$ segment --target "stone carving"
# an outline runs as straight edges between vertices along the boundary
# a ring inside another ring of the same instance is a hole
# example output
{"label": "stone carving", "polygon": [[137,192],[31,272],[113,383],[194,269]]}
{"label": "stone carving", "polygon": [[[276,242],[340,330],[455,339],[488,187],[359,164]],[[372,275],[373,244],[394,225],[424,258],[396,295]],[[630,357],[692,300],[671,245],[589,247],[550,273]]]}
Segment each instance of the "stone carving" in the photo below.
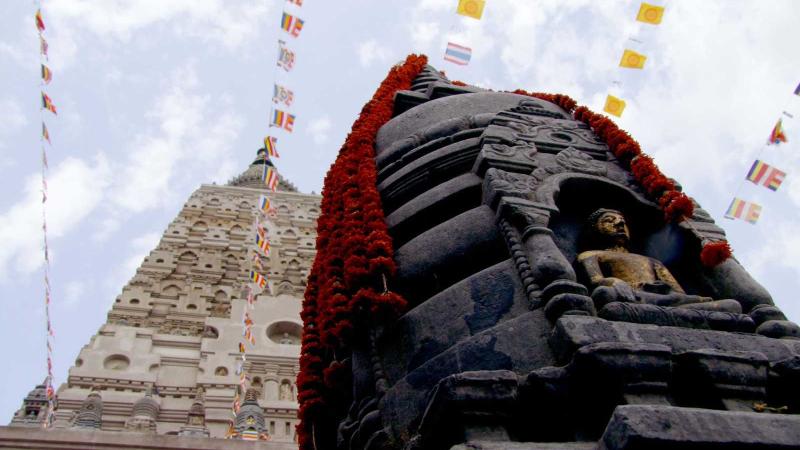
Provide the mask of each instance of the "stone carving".
{"label": "stone carving", "polygon": [[125,422],[125,431],[156,434],[156,425],[160,408],[159,404],[152,396],[152,388],[148,388],[144,396],[134,404],[130,417]]}
{"label": "stone carving", "polygon": [[98,430],[102,428],[103,402],[98,390],[93,389],[84,401],[77,413],[71,428],[88,429],[96,429]]}

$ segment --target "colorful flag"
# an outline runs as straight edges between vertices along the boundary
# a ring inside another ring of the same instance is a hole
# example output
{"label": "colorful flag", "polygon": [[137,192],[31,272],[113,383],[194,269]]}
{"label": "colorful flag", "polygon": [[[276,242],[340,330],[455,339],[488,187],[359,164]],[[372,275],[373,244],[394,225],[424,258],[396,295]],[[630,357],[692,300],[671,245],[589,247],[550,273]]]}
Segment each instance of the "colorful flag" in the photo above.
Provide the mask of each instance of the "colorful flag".
{"label": "colorful flag", "polygon": [[259,200],[259,208],[262,212],[267,213],[271,207],[271,203],[268,197],[264,195],[260,195]]}
{"label": "colorful flag", "polygon": [[249,327],[245,330],[244,334],[244,338],[252,345],[256,345],[256,340],[254,335],[253,335],[252,331]]}
{"label": "colorful flag", "polygon": [[260,256],[258,255],[259,254],[254,252],[252,259],[253,265],[256,268],[263,271],[263,264],[262,264]]}
{"label": "colorful flag", "polygon": [[40,51],[41,55],[45,56],[45,58],[48,58],[48,46],[49,48],[47,41],[40,34]]}
{"label": "colorful flag", "polygon": [[294,96],[292,91],[280,85],[274,84],[273,102],[277,104],[282,102],[288,107],[290,107],[293,101]]}
{"label": "colorful flag", "polygon": [[[270,243],[268,239],[263,235],[257,232],[256,235],[256,246],[264,252],[265,256],[269,256],[270,248]],[[252,280],[255,281],[257,280]]]}
{"label": "colorful flag", "polygon": [[57,115],[57,113],[55,105],[53,104],[51,99],[43,92],[41,93],[42,97],[42,102],[43,108],[48,110]]}
{"label": "colorful flag", "polygon": [[299,37],[299,34],[302,29],[304,22],[303,20],[295,16],[293,16],[283,11],[281,22],[281,28],[295,37]]}
{"label": "colorful flag", "polygon": [[800,96],[800,85],[799,83],[794,92],[794,94]]}
{"label": "colorful flag", "polygon": [[467,65],[470,61],[472,49],[471,48],[458,45],[451,42],[448,42],[444,58],[444,60],[460,65]]}
{"label": "colorful flag", "polygon": [[277,65],[287,71],[292,70],[294,64],[295,58],[295,53],[287,48],[285,41],[279,39],[279,51],[278,56]]}
{"label": "colorful flag", "polygon": [[747,175],[747,180],[755,184],[761,184],[769,189],[776,191],[784,180],[786,175],[786,173],[759,160],[755,160]]}
{"label": "colorful flag", "polygon": [[741,219],[753,224],[755,224],[759,218],[762,208],[761,206],[755,203],[742,200],[738,198],[734,198],[725,214],[725,217],[731,219]]}
{"label": "colorful flag", "polygon": [[243,323],[246,325],[244,326],[251,327],[254,323],[254,322],[247,311],[245,311],[245,313],[243,317]]}
{"label": "colorful flag", "polygon": [[238,347],[239,353],[245,353],[245,347],[244,343],[240,342],[239,341]]}
{"label": "colorful flag", "polygon": [[[46,140],[52,145],[50,140],[50,136],[47,128],[44,122],[42,124],[42,138]],[[46,166],[46,161],[45,164]]]}
{"label": "colorful flag", "polygon": [[276,190],[278,182],[278,177],[277,172],[270,165],[265,165],[265,169],[263,173],[263,180],[265,184],[268,188],[274,192]]}
{"label": "colorful flag", "polygon": [[48,67],[43,64],[41,64],[41,77],[45,84],[49,84],[49,83],[52,79],[52,73]]}
{"label": "colorful flag", "polygon": [[665,8],[663,7],[650,4],[643,2],[640,7],[639,11],[635,20],[651,24],[656,25],[660,24],[662,20]]}
{"label": "colorful flag", "polygon": [[35,15],[35,19],[36,25],[37,28],[40,33],[44,31],[46,27],[45,26],[40,9],[38,9]]}
{"label": "colorful flag", "polygon": [[603,110],[609,113],[620,118],[626,106],[626,102],[623,100],[609,94],[607,97]]}
{"label": "colorful flag", "polygon": [[289,132],[292,132],[295,119],[295,116],[287,112],[283,111],[279,109],[273,109],[273,114],[272,121],[269,126],[276,126],[274,127],[282,128]]}
{"label": "colorful flag", "polygon": [[290,3],[295,4],[298,6],[302,6],[302,4],[303,0],[286,0]]}
{"label": "colorful flag", "polygon": [[787,138],[784,132],[782,125],[782,119],[779,119],[772,131],[768,140],[768,144],[780,144],[781,142],[785,143],[787,142]]}
{"label": "colorful flag", "polygon": [[[265,278],[259,273],[255,271],[251,270],[250,275],[250,279],[257,285],[262,289],[266,286],[267,282]],[[240,342],[240,348],[244,349],[243,344],[241,344]]]}
{"label": "colorful flag", "polygon": [[264,138],[264,147],[269,157],[280,157],[277,151],[277,137],[268,136]]}
{"label": "colorful flag", "polygon": [[251,441],[255,441],[259,440],[259,436],[257,431],[249,429],[245,430],[243,430],[240,434],[240,438],[243,440]]}
{"label": "colorful flag", "polygon": [[624,68],[643,69],[645,63],[647,58],[645,55],[639,53],[629,49],[625,49],[622,56],[619,66]]}
{"label": "colorful flag", "polygon": [[480,20],[482,16],[483,11],[485,4],[485,0],[459,0],[457,11],[458,14],[474,18]]}

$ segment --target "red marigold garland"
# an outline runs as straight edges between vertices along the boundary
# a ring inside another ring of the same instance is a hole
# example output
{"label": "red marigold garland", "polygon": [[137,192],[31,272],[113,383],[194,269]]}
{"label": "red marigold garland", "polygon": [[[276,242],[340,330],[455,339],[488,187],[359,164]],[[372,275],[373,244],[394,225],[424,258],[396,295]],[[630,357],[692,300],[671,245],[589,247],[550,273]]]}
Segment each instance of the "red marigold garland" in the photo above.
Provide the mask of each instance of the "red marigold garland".
{"label": "red marigold garland", "polygon": [[[674,182],[664,175],[651,158],[643,153],[639,144],[626,132],[618,128],[616,124],[604,115],[595,113],[584,106],[577,106],[577,102],[568,96],[560,94],[531,93],[518,89],[514,93],[538,98],[555,104],[572,114],[575,119],[588,125],[609,148],[623,166],[628,166],[635,180],[641,184],[649,196],[655,200],[664,212],[665,221],[680,222],[693,215],[694,205],[691,198],[678,190]],[[732,256],[729,244],[725,241],[704,244],[700,255],[701,263],[707,267],[714,267]]]}
{"label": "red marigold garland", "polygon": [[338,398],[347,382],[346,367],[334,355],[349,355],[350,344],[357,334],[360,324],[394,318],[405,310],[406,302],[401,296],[388,290],[387,281],[395,272],[392,241],[387,228],[377,187],[377,172],[374,160],[374,143],[378,129],[392,118],[394,94],[399,90],[410,89],[412,81],[422,70],[427,62],[426,56],[409,55],[403,64],[393,67],[372,98],[363,108],[334,163],[326,176],[322,195],[321,214],[318,220],[317,254],[309,277],[301,314],[304,324],[300,361],[300,372],[297,379],[300,423],[297,428],[300,449],[313,449],[313,424],[319,418],[332,413],[338,405],[329,404],[328,400]]}

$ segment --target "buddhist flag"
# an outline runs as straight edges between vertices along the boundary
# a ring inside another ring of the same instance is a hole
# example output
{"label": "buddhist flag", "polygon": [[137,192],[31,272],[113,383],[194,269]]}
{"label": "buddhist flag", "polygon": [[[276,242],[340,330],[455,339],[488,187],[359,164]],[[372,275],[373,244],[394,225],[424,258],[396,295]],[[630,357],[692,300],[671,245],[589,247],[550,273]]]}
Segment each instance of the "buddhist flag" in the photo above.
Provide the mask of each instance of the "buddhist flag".
{"label": "buddhist flag", "polygon": [[283,12],[281,23],[281,28],[288,33],[295,37],[299,37],[299,34],[302,29],[304,21],[300,19],[285,12]]}
{"label": "buddhist flag", "polygon": [[642,2],[638,13],[636,19],[638,21],[655,25],[657,25],[661,23],[663,15],[665,8],[663,7],[650,4]]}
{"label": "buddhist flag", "polygon": [[273,109],[273,116],[270,125],[275,127],[282,128],[289,132],[292,132],[295,119],[295,115],[289,113],[278,109]]}
{"label": "buddhist flag", "polygon": [[458,14],[474,18],[480,20],[482,16],[483,11],[485,4],[485,0],[459,0],[457,11]]}
{"label": "buddhist flag", "polygon": [[283,68],[286,72],[292,70],[295,58],[295,53],[287,48],[285,41],[279,39],[279,50],[277,64],[278,66]]}
{"label": "buddhist flag", "polygon": [[258,233],[256,233],[256,243],[257,247],[263,251],[265,255],[265,256],[269,256],[270,250],[270,243],[268,239],[263,235]]}
{"label": "buddhist flag", "polygon": [[[261,259],[257,252],[254,252],[252,257],[253,265],[256,268],[263,271],[263,265],[261,261]],[[248,298],[249,303],[253,303],[249,301],[251,296],[249,293]]]}
{"label": "buddhist flag", "polygon": [[794,92],[794,94],[800,96],[800,85],[799,83]]}
{"label": "buddhist flag", "polygon": [[303,0],[286,0],[290,3],[294,4],[298,6],[302,6],[302,4]]}
{"label": "buddhist flag", "polygon": [[782,119],[779,119],[772,131],[768,140],[768,144],[780,144],[781,142],[786,143],[787,139],[782,126]]}
{"label": "buddhist flag", "polygon": [[458,45],[451,42],[448,42],[444,58],[444,60],[460,65],[466,65],[470,62],[472,52],[471,48]]}
{"label": "buddhist flag", "polygon": [[266,164],[262,173],[262,181],[264,181],[265,185],[273,191],[275,191],[277,187],[278,181],[278,175],[276,170],[269,164]]}
{"label": "buddhist flag", "polygon": [[41,93],[42,97],[42,104],[43,108],[48,110],[57,115],[56,107],[55,106],[52,102],[48,95],[43,92]]}
{"label": "buddhist flag", "polygon": [[46,58],[48,58],[48,49],[49,47],[47,42],[44,38],[44,37],[40,36],[40,53]]}
{"label": "buddhist flag", "polygon": [[36,27],[40,33],[44,31],[45,31],[45,25],[42,16],[40,8],[36,13],[35,16]]}
{"label": "buddhist flag", "polygon": [[264,195],[260,195],[259,202],[259,208],[262,212],[267,213],[271,207],[271,203],[268,197]]}
{"label": "buddhist flag", "polygon": [[42,138],[52,145],[50,140],[50,136],[47,128],[45,124],[46,123],[42,123]]}
{"label": "buddhist flag", "polygon": [[603,110],[608,113],[620,118],[626,106],[626,102],[623,100],[609,94],[607,97]]}
{"label": "buddhist flag", "polygon": [[45,84],[49,84],[52,79],[52,73],[50,69],[48,67],[43,64],[41,64],[41,77]]}
{"label": "buddhist flag", "polygon": [[731,219],[741,219],[753,224],[754,224],[758,221],[762,208],[761,206],[755,203],[746,201],[738,198],[734,198],[725,214],[725,217]]}
{"label": "buddhist flag", "polygon": [[641,54],[629,49],[625,49],[622,56],[619,66],[625,68],[639,69],[643,69],[645,63],[647,58],[645,55]]}
{"label": "buddhist flag", "polygon": [[240,353],[245,353],[245,348],[244,344],[240,342],[238,345],[238,349]]}
{"label": "buddhist flag", "polygon": [[755,184],[760,184],[773,191],[777,191],[781,184],[785,180],[786,173],[757,159],[751,167],[747,175],[747,180]]}
{"label": "buddhist flag", "polygon": [[274,84],[273,102],[277,104],[280,103],[284,103],[288,107],[290,107],[293,101],[294,95],[292,91],[280,85]]}
{"label": "buddhist flag", "polygon": [[[266,287],[267,282],[265,277],[264,277],[259,273],[251,269],[250,273],[250,277],[251,281],[252,281],[261,288],[262,288]],[[244,345],[240,343],[240,349],[242,349]],[[244,350],[239,350],[242,351]]]}
{"label": "buddhist flag", "polygon": [[277,137],[268,136],[264,138],[264,147],[269,157],[279,157],[277,150]]}

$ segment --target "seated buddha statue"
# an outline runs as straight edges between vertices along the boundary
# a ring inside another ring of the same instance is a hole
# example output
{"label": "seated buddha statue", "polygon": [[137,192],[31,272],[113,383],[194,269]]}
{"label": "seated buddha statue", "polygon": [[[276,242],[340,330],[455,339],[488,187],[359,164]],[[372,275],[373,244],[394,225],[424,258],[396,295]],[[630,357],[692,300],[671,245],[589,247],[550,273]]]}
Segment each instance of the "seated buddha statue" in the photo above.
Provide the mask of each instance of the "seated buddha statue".
{"label": "seated buddha statue", "polygon": [[580,253],[577,258],[578,271],[582,271],[592,290],[592,297],[598,309],[610,302],[646,303],[661,306],[679,306],[706,309],[731,310],[731,301],[714,301],[708,297],[687,294],[663,263],[656,259],[629,252],[630,233],[625,217],[620,211],[608,209],[598,209],[587,219],[585,241],[591,249]]}

